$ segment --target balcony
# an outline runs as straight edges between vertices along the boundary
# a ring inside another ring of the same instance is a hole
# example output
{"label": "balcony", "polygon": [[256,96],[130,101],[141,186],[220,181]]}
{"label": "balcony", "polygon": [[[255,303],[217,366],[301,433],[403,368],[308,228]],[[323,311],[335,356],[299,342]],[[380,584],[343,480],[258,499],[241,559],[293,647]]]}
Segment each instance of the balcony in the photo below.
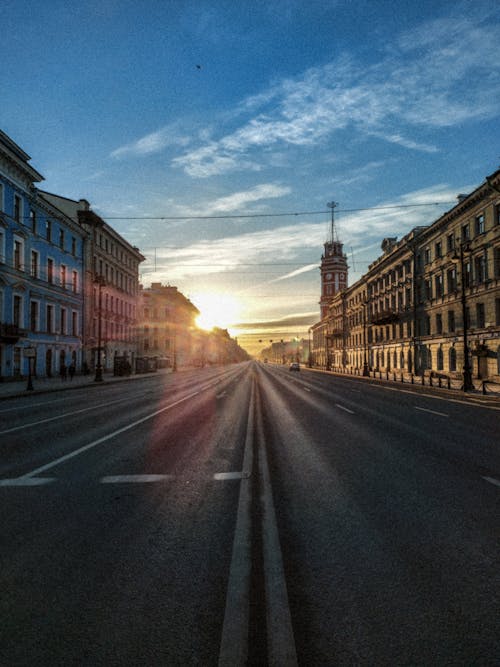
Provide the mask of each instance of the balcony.
{"label": "balcony", "polygon": [[401,314],[398,310],[389,309],[391,310],[382,310],[378,312],[374,313],[369,316],[368,320],[370,324],[380,325],[389,324],[399,321]]}
{"label": "balcony", "polygon": [[0,323],[0,342],[8,344],[13,344],[17,343],[22,336],[26,335],[26,331],[22,329],[17,325],[14,324]]}

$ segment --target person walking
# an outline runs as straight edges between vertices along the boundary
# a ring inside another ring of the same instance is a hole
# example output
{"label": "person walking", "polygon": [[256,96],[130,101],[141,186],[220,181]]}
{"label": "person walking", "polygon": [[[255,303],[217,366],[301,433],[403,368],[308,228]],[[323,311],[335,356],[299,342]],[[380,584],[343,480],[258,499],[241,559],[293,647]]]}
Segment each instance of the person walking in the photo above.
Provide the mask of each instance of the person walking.
{"label": "person walking", "polygon": [[67,368],[65,363],[63,362],[65,361],[61,361],[60,370],[61,381],[65,381],[67,378]]}
{"label": "person walking", "polygon": [[73,378],[75,374],[75,364],[76,363],[72,362],[69,367],[69,373],[70,381],[74,379]]}

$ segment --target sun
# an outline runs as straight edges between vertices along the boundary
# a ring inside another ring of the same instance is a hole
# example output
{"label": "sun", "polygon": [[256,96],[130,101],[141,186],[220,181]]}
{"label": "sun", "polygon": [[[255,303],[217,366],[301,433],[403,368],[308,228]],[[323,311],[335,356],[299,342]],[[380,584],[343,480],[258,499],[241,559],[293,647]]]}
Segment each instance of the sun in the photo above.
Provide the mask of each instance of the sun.
{"label": "sun", "polygon": [[196,320],[197,326],[203,329],[208,330],[218,327],[222,329],[226,329],[237,321],[241,309],[241,305],[237,299],[225,293],[199,293],[191,296],[191,300],[201,313]]}

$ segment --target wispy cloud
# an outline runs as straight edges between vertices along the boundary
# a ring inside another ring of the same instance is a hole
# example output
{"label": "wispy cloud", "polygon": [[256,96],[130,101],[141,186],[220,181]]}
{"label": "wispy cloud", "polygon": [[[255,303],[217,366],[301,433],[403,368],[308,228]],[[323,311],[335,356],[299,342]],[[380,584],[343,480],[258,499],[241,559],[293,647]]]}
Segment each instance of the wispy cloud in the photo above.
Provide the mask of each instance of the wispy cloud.
{"label": "wispy cloud", "polygon": [[274,146],[285,145],[296,147],[314,146],[347,127],[355,129],[359,137],[375,137],[413,151],[433,153],[439,149],[432,143],[413,136],[424,128],[427,134],[437,129],[497,115],[500,104],[500,61],[499,57],[500,29],[498,23],[483,24],[470,18],[442,19],[423,24],[415,33],[401,35],[378,64],[367,67],[346,56],[322,67],[308,69],[302,76],[282,81],[240,103],[239,110],[255,113],[245,123],[220,138],[175,158],[172,163],[192,176],[201,178],[236,170],[260,169],[263,165],[263,150]]}
{"label": "wispy cloud", "polygon": [[170,125],[142,137],[137,140],[116,149],[111,153],[111,157],[116,158],[120,158],[126,156],[144,156],[160,152],[168,146],[187,146],[191,140],[186,136],[179,135],[176,126]]}
{"label": "wispy cloud", "polygon": [[283,281],[294,277],[313,270],[317,270],[319,266],[319,263],[310,264],[306,265],[284,275],[269,281],[271,283]]}
{"label": "wispy cloud", "polygon": [[[203,215],[211,215],[222,214],[237,211],[244,212],[246,205],[269,199],[273,199],[285,196],[291,192],[291,187],[270,183],[264,183],[244,191],[241,191],[203,203]],[[178,207],[178,214],[189,216],[189,215],[198,216],[200,212],[199,208],[194,209],[187,207]]]}

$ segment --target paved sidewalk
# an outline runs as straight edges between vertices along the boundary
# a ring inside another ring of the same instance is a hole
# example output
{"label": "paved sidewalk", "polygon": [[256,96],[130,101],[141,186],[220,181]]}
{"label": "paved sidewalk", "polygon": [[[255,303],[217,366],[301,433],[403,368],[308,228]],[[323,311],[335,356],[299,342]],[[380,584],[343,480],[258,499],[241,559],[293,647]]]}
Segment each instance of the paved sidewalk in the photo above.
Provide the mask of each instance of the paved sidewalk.
{"label": "paved sidewalk", "polygon": [[0,399],[22,396],[26,396],[57,391],[76,389],[83,386],[101,386],[105,384],[129,381],[146,377],[162,375],[171,372],[170,369],[161,369],[157,371],[148,373],[132,374],[129,376],[115,376],[111,373],[105,373],[103,377],[103,382],[95,382],[93,374],[86,375],[78,374],[74,376],[73,380],[69,379],[63,380],[58,376],[50,378],[32,378],[33,390],[27,390],[27,386],[28,382],[27,378],[21,380],[0,382]]}

